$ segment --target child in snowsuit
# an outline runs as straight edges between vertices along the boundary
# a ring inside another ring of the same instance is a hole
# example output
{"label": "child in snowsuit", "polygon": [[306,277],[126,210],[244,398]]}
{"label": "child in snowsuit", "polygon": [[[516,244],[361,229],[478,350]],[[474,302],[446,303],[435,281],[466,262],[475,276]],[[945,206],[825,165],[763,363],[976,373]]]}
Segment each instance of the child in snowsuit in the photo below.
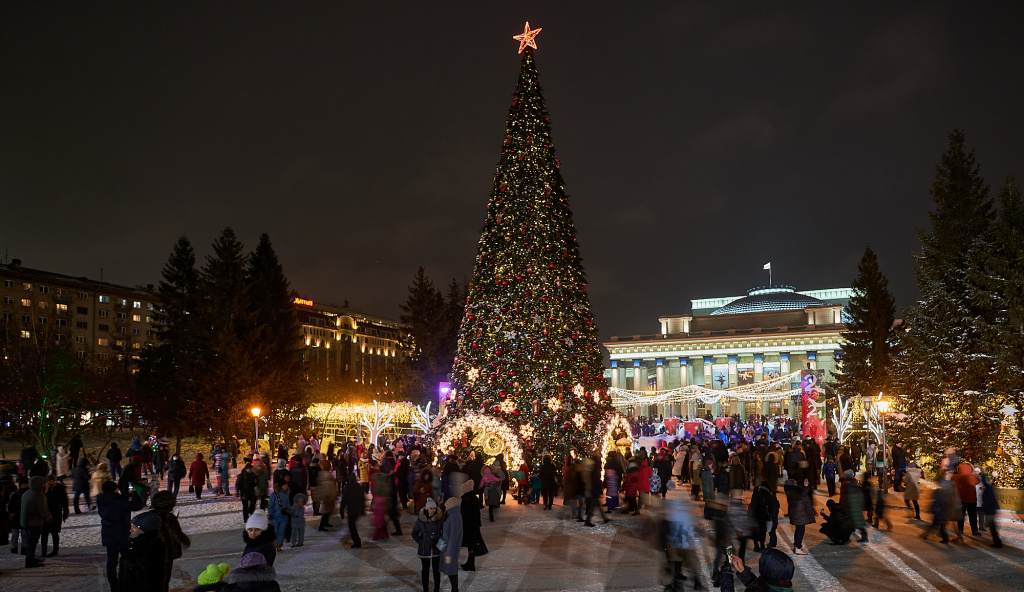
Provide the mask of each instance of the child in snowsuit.
{"label": "child in snowsuit", "polygon": [[291,502],[286,488],[284,488],[279,484],[274,484],[274,494],[271,494],[268,509],[268,516],[273,526],[276,536],[276,550],[281,552],[286,532],[289,523]]}
{"label": "child in snowsuit", "polygon": [[297,493],[293,496],[292,505],[290,508],[290,520],[292,531],[292,538],[291,547],[302,547],[304,543],[305,520],[304,515],[304,508],[306,501],[306,495],[302,493]]}

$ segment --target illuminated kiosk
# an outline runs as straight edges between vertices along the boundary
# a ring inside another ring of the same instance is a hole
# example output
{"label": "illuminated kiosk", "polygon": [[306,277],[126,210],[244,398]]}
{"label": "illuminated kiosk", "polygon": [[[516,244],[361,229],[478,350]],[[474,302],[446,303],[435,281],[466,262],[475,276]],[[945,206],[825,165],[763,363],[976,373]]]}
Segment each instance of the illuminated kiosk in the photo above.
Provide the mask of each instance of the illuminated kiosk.
{"label": "illuminated kiosk", "polygon": [[670,391],[687,387],[701,387],[710,391],[741,392],[740,387],[757,388],[759,384],[772,383],[777,395],[788,392],[792,396],[750,397],[741,398],[736,396],[667,398],[663,400],[636,398],[634,407],[617,405],[627,415],[651,417],[695,417],[740,415],[799,416],[800,370],[813,370],[819,380],[837,367],[842,355],[843,308],[853,294],[848,287],[798,292],[793,286],[774,285],[749,290],[745,296],[692,300],[692,314],[660,316],[660,331],[656,334],[611,337],[604,345],[609,350],[610,366],[604,370],[612,388],[624,391]]}

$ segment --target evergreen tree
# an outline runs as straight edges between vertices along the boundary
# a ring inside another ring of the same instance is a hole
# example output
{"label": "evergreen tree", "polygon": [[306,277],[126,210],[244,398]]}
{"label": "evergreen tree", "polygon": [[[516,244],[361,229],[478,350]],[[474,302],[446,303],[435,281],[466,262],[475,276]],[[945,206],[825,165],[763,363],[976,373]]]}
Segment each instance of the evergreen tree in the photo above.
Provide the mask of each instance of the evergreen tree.
{"label": "evergreen tree", "polygon": [[[448,401],[444,425],[462,418],[478,422],[470,427],[480,432],[485,422],[497,419],[522,441],[527,451],[550,451],[559,460],[571,451],[588,454],[593,448],[593,427],[611,410],[597,338],[597,327],[593,321],[572,216],[552,141],[547,110],[541,93],[532,50],[526,48],[507,123],[506,135],[489,199],[452,372],[453,397]],[[496,442],[485,433],[482,442]]]}
{"label": "evergreen tree", "polygon": [[435,392],[438,382],[443,381],[451,362],[451,358],[444,359],[446,332],[445,322],[446,308],[443,296],[426,274],[424,268],[420,267],[408,289],[409,295],[405,304],[399,306],[404,313],[399,317],[404,330],[409,336],[411,342],[406,362],[408,370],[400,380],[404,392],[413,401],[429,400],[429,393]]}
{"label": "evergreen tree", "polygon": [[840,371],[833,374],[837,381],[836,389],[843,397],[859,396],[872,396],[881,391],[887,391],[892,370],[892,361],[894,340],[895,300],[889,291],[887,278],[880,271],[876,254],[868,245],[858,267],[858,276],[851,285],[854,293],[845,309],[849,318],[845,324],[842,365]]}
{"label": "evergreen tree", "polygon": [[282,431],[286,429],[296,429],[307,406],[303,390],[303,362],[302,331],[292,299],[288,282],[268,235],[263,233],[255,250],[250,256],[247,272],[246,302],[248,327],[244,338],[251,348],[252,371],[251,400],[246,404],[261,408],[268,423],[268,431]]}
{"label": "evergreen tree", "polygon": [[200,314],[203,298],[194,250],[188,238],[183,236],[178,239],[164,268],[157,292],[161,305],[153,314],[153,326],[158,338],[155,345],[143,351],[140,362],[139,384],[142,392],[139,398],[139,411],[147,421],[178,437],[176,450],[180,450],[180,438],[198,434],[198,424],[194,420],[194,402],[198,400],[203,380],[200,362],[204,355],[204,345],[199,336],[203,334]]}
{"label": "evergreen tree", "polygon": [[937,168],[931,192],[935,207],[929,214],[932,229],[919,231],[922,248],[915,256],[918,266],[914,274],[922,296],[917,306],[908,310],[905,315],[906,331],[900,336],[904,354],[898,357],[899,407],[915,420],[902,437],[937,457],[947,446],[955,446],[970,460],[986,458],[994,443],[993,409],[998,407],[990,389],[992,361],[986,354],[989,347],[986,341],[987,311],[973,294],[971,264],[984,257],[985,245],[991,243],[993,205],[973,153],[966,150],[963,131],[956,130],[950,134],[950,145]]}

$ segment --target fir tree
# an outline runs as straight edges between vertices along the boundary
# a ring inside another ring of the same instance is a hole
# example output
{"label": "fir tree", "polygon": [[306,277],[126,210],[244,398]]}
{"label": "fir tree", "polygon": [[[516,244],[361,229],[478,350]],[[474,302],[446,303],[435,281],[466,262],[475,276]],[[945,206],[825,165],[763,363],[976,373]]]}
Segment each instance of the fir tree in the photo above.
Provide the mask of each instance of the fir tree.
{"label": "fir tree", "polygon": [[550,451],[559,460],[571,451],[588,454],[593,448],[593,428],[610,410],[595,324],[592,318],[575,228],[551,137],[548,114],[540,89],[532,49],[526,49],[507,122],[506,134],[489,199],[452,372],[453,396],[446,407],[446,424],[475,413],[502,421],[530,452]]}
{"label": "fir tree", "polygon": [[876,254],[868,245],[858,267],[858,276],[851,285],[854,294],[845,309],[849,318],[845,324],[846,330],[842,335],[844,341],[841,371],[833,374],[837,380],[837,389],[843,396],[872,396],[878,392],[887,390],[891,371],[894,340],[895,299],[889,291],[887,278],[880,271]]}
{"label": "fir tree", "polygon": [[279,431],[298,428],[298,423],[308,405],[303,390],[303,362],[302,331],[290,292],[289,284],[268,235],[263,233],[255,250],[250,256],[247,271],[246,301],[248,328],[243,336],[251,350],[252,370],[252,400],[247,403],[265,410],[268,431]]}
{"label": "fir tree", "polygon": [[991,394],[990,385],[992,366],[985,335],[987,311],[973,294],[971,265],[990,242],[992,229],[992,203],[972,151],[966,151],[964,133],[957,130],[950,134],[950,145],[937,168],[931,192],[935,207],[929,214],[931,229],[918,232],[923,248],[914,256],[918,264],[915,275],[922,298],[905,316],[906,332],[900,336],[904,354],[899,357],[899,407],[917,421],[902,436],[928,453],[939,455],[947,446],[956,446],[966,458],[973,460],[988,457],[994,438],[994,424],[990,419],[996,400]]}
{"label": "fir tree", "polygon": [[424,268],[420,267],[408,289],[409,295],[405,304],[399,306],[404,313],[399,317],[404,330],[410,337],[410,350],[406,362],[408,371],[403,378],[403,388],[410,400],[419,401],[436,389],[438,382],[442,381],[450,366],[451,357],[445,358],[445,342],[448,332],[445,321],[446,309],[443,296],[426,274]]}

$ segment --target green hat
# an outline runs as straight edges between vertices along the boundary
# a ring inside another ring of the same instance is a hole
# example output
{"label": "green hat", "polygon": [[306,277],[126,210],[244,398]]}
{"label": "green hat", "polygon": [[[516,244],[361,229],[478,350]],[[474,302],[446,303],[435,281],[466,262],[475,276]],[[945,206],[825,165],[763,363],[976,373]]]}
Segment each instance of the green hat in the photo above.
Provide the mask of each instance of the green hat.
{"label": "green hat", "polygon": [[218,565],[211,564],[198,576],[198,585],[206,585],[215,584],[221,582],[224,576],[231,570],[227,563],[222,563]]}

